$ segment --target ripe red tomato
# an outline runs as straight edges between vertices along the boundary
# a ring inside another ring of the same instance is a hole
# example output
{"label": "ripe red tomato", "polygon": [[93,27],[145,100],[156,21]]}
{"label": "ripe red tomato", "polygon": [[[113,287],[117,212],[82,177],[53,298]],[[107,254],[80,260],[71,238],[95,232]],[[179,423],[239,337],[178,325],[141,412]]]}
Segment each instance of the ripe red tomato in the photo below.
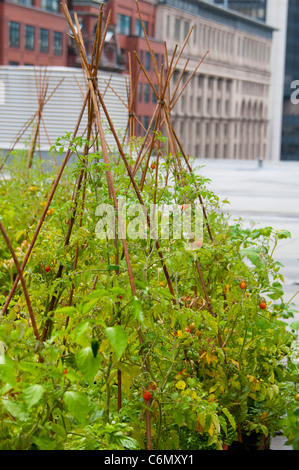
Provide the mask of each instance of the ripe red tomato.
{"label": "ripe red tomato", "polygon": [[191,332],[190,328],[186,327],[188,328],[185,328],[185,332],[190,333]]}
{"label": "ripe red tomato", "polygon": [[260,308],[262,309],[266,309],[267,306],[265,302],[263,300],[259,305]]}
{"label": "ripe red tomato", "polygon": [[144,400],[147,401],[149,401],[151,398],[151,393],[147,390],[146,389],[143,393],[143,395],[142,395]]}
{"label": "ripe red tomato", "polygon": [[63,375],[67,374],[67,372],[68,372],[66,368],[63,370]]}
{"label": "ripe red tomato", "polygon": [[45,269],[46,272],[49,272],[51,269],[48,265]]}
{"label": "ripe red tomato", "polygon": [[247,286],[246,285],[245,281],[242,281],[240,284],[240,288],[244,290],[244,288],[245,290]]}
{"label": "ripe red tomato", "polygon": [[151,169],[153,169],[153,171],[156,167],[155,163],[152,163],[151,165]]}

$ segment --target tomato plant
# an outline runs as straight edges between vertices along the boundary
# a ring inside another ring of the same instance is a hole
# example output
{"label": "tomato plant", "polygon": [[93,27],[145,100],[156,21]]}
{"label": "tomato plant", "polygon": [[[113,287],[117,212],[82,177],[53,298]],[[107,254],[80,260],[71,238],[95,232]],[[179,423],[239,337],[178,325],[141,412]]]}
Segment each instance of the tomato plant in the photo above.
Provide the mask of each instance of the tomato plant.
{"label": "tomato plant", "polygon": [[[106,165],[93,153],[85,163],[84,211],[79,209],[83,191],[78,193],[78,207],[69,244],[65,243],[74,202],[70,201],[73,177],[78,178],[83,165],[80,158],[65,173],[52,204],[55,210],[48,214],[24,272],[39,331],[45,333],[42,345],[36,343],[22,288],[17,289],[4,316],[0,320],[0,338],[6,347],[5,364],[0,366],[1,396],[0,406],[1,422],[0,426],[1,448],[32,449],[99,449],[146,448],[146,430],[144,414],[149,412],[154,449],[221,449],[249,433],[268,436],[274,433],[295,394],[293,385],[298,379],[298,370],[289,359],[294,336],[286,327],[284,319],[292,316],[292,308],[283,301],[283,281],[279,264],[273,259],[273,246],[290,234],[269,227],[265,229],[244,229],[240,223],[234,224],[222,213],[219,198],[208,189],[208,182],[197,172],[185,175],[186,185],[173,192],[165,182],[173,163],[168,153],[159,166],[159,185],[156,191],[159,207],[172,202],[185,209],[192,205],[197,195],[194,184],[200,188],[209,212],[209,224],[214,236],[212,241],[205,224],[203,241],[199,251],[187,251],[182,239],[161,239],[160,248],[167,256],[168,280],[150,238],[129,240],[128,244],[132,271],[136,280],[136,293],[131,293],[125,258],[121,253],[121,240],[116,240],[119,256],[115,254],[115,240],[96,238],[96,207],[103,202],[110,203],[105,179]],[[45,173],[37,164],[27,173],[17,157],[10,165],[10,179],[1,182],[1,218],[8,230],[18,257],[22,262],[31,239],[39,210],[43,208],[55,168]],[[7,246],[0,242],[1,259],[0,300],[3,307],[17,273]],[[131,202],[136,202],[136,195],[130,185],[124,165],[117,163],[112,168],[118,194],[126,193]],[[144,199],[149,205],[155,193],[150,174],[143,188]],[[78,155],[85,142],[83,138],[70,142]],[[173,294],[169,290],[169,281],[173,287]],[[20,198],[25,203],[19,208]]]}

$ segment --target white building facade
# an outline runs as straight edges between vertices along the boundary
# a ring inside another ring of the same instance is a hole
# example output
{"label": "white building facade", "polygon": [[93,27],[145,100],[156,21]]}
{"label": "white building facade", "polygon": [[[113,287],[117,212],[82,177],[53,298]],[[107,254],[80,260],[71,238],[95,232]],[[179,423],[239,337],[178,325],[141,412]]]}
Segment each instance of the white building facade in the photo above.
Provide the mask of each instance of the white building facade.
{"label": "white building facade", "polygon": [[189,59],[185,74],[179,89],[188,78],[206,51],[210,51],[207,56],[188,85],[172,112],[172,116],[176,131],[187,153],[197,158],[243,159],[269,159],[269,115],[271,72],[271,53],[273,28],[263,23],[233,11],[225,9],[202,0],[158,0],[156,35],[158,39],[166,40],[170,55],[176,44],[181,46],[192,25],[194,29],[178,66],[178,71],[174,74],[172,86],[173,90],[187,59]]}

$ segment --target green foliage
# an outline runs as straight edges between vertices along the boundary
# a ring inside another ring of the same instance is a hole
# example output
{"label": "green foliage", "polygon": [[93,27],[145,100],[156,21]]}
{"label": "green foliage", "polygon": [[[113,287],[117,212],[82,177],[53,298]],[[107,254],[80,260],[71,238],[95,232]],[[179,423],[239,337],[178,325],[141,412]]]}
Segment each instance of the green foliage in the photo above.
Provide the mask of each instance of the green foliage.
{"label": "green foliage", "polygon": [[[222,201],[208,189],[208,181],[197,172],[189,173],[183,167],[185,184],[177,183],[173,156],[165,152],[159,163],[158,184],[155,189],[154,174],[148,174],[142,194],[147,211],[155,197],[161,213],[164,204],[193,204],[201,194],[208,216],[208,221],[213,237],[212,241],[205,222],[202,247],[196,251],[186,251],[183,239],[159,240],[175,295],[170,294],[159,255],[147,230],[147,239],[126,239],[136,292],[132,291],[121,240],[117,238],[118,257],[113,240],[99,240],[95,233],[97,223],[96,208],[101,203],[110,203],[106,180],[106,168],[97,152],[81,158],[85,140],[78,137],[71,144],[79,161],[67,168],[59,185],[25,270],[24,275],[40,334],[48,327],[44,344],[38,344],[33,333],[22,288],[16,290],[6,315],[0,318],[0,339],[6,347],[5,363],[0,365],[0,449],[141,449],[146,447],[145,409],[150,409],[153,449],[219,449],[237,439],[240,432],[272,435],[281,425],[281,417],[285,415],[298,387],[299,372],[293,357],[296,323],[290,332],[284,320],[293,316],[292,306],[284,301],[281,264],[273,258],[278,241],[291,235],[286,231],[276,231],[273,227],[245,229],[241,222],[233,223],[222,211]],[[0,204],[1,218],[8,232],[20,262],[23,260],[48,197],[57,172],[56,167],[43,171],[39,165],[27,171],[22,163],[15,161],[9,166],[10,178],[0,182]],[[17,273],[9,252],[2,240],[0,246],[0,306],[4,304]],[[113,154],[111,168],[117,195],[125,195],[129,205],[138,201],[124,166]],[[298,411],[295,410],[288,423],[290,442],[297,446],[294,429],[298,426]],[[81,170],[85,171],[84,185],[78,191],[75,213],[73,180],[78,180]],[[150,401],[144,404],[141,393],[154,381],[157,385]],[[56,152],[62,153],[71,135],[57,141]],[[122,407],[118,409],[118,381],[121,373]],[[72,213],[74,224],[69,243],[65,243]],[[258,307],[263,299],[267,304],[265,311]],[[247,287],[242,291],[239,283],[244,280]],[[196,328],[184,331],[192,322]],[[167,145],[159,135],[160,143]]]}

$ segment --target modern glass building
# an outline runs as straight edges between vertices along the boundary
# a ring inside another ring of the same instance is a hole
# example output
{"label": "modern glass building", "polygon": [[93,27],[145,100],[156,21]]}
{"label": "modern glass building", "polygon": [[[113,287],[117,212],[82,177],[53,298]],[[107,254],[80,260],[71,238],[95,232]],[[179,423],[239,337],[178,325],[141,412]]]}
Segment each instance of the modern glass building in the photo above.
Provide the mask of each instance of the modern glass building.
{"label": "modern glass building", "polygon": [[233,9],[238,11],[241,13],[254,17],[254,18],[262,21],[266,21],[266,16],[267,0],[214,0],[215,4],[223,5],[225,7]]}
{"label": "modern glass building", "polygon": [[[298,98],[299,94],[296,90],[299,86],[292,82],[299,81],[299,56],[298,52],[299,44],[298,28],[299,22],[299,4],[298,0],[289,0],[288,7],[287,29],[286,46],[285,73],[284,87],[283,106],[282,133],[281,160],[299,160],[299,107]],[[296,97],[296,101],[292,100],[292,94],[295,92]]]}

